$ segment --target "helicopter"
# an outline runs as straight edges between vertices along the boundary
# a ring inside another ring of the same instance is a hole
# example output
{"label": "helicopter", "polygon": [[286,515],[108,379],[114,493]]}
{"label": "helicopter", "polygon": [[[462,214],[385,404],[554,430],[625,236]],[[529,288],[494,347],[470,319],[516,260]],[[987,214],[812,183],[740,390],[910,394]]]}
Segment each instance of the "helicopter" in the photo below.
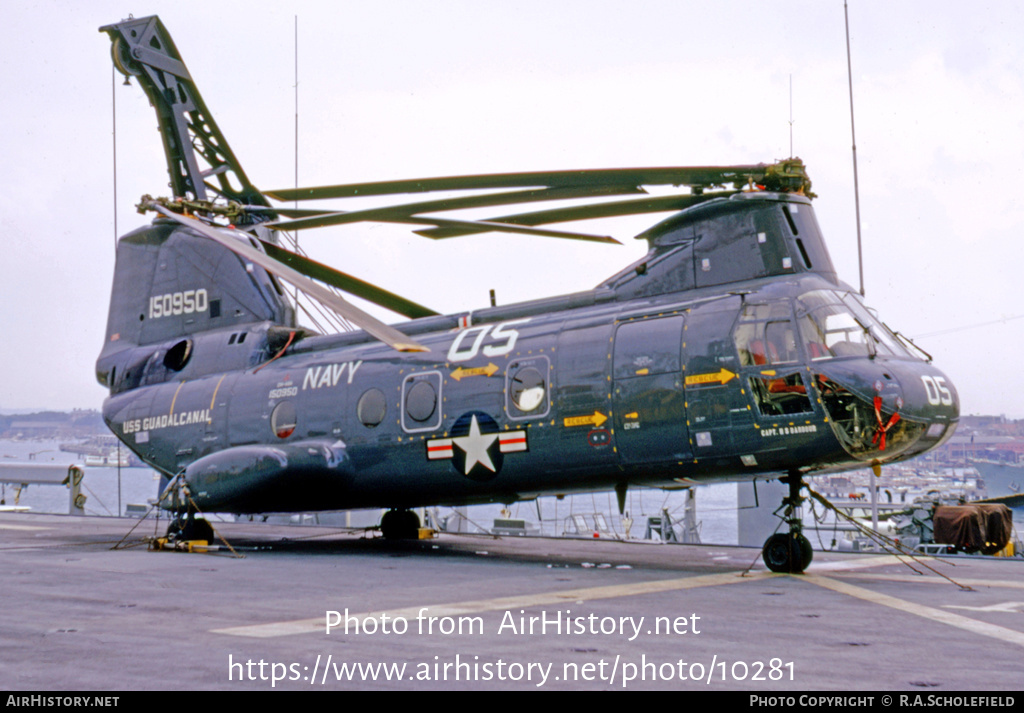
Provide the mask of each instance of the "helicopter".
{"label": "helicopter", "polygon": [[[683,488],[723,480],[781,479],[790,489],[780,508],[789,530],[769,536],[761,555],[773,572],[803,572],[813,557],[798,516],[804,477],[906,460],[950,439],[959,419],[958,392],[927,354],[886,326],[836,274],[812,206],[811,182],[800,158],[752,165],[573,170],[444,177],[260,191],[249,180],[207,108],[168,31],[155,15],[107,25],[115,67],[142,87],[157,112],[173,197],[143,197],[138,209],[156,213],[154,221],[119,238],[105,341],[96,364],[96,379],[109,390],[102,414],[111,431],[136,455],[163,475],[162,506],[176,514],[167,533],[183,539],[213,539],[201,512],[252,514],[369,508],[386,509],[379,526],[385,538],[415,538],[421,523],[413,508],[514,502],[578,492],[615,490],[622,512],[629,487]],[[496,232],[608,243],[615,238],[549,227],[571,221],[650,213],[673,213],[636,237],[648,243],[648,253],[588,291],[444,315],[282,246],[285,231],[366,222],[411,224],[419,235],[439,240]],[[301,325],[284,281],[358,327],[353,331],[324,335]],[[425,194],[392,206],[347,210],[281,207],[272,203]],[[407,318],[387,325],[343,298],[345,291]],[[471,207],[500,213],[483,220],[448,216]],[[547,202],[570,204],[516,212],[498,207]],[[672,195],[649,195],[647,186],[675,186]]]}

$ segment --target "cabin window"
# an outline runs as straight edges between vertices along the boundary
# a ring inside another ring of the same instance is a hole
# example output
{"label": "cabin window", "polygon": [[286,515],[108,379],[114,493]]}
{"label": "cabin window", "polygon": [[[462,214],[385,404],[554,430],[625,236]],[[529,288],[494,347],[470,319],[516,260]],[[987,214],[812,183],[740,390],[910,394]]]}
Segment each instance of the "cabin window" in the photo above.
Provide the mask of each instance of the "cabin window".
{"label": "cabin window", "polygon": [[285,439],[291,436],[295,432],[297,425],[297,416],[295,406],[290,402],[284,401],[277,404],[273,410],[271,416],[271,427],[275,435],[281,439]]}
{"label": "cabin window", "polygon": [[507,412],[511,418],[544,417],[549,411],[549,394],[548,375],[550,371],[550,363],[546,356],[513,362],[506,371]]}
{"label": "cabin window", "polygon": [[442,414],[440,406],[441,400],[441,372],[433,371],[409,375],[404,379],[402,387],[402,399],[401,426],[407,432],[416,432],[434,430],[440,427]]}
{"label": "cabin window", "polygon": [[545,378],[535,367],[528,367],[518,371],[516,375],[510,380],[510,395],[516,408],[524,412],[534,411],[543,403],[546,393]]}
{"label": "cabin window", "polygon": [[421,381],[414,384],[408,391],[406,397],[406,414],[414,420],[421,423],[426,421],[435,413],[437,402],[437,393],[431,384],[425,381]]}
{"label": "cabin window", "polygon": [[373,428],[382,423],[386,414],[387,406],[385,395],[378,389],[372,388],[362,394],[357,404],[357,416],[362,424],[368,428]]}
{"label": "cabin window", "polygon": [[684,321],[682,315],[662,318],[634,320],[620,324],[616,330],[614,349],[614,375],[616,379],[667,373],[678,373],[682,371],[681,359],[682,333]]}

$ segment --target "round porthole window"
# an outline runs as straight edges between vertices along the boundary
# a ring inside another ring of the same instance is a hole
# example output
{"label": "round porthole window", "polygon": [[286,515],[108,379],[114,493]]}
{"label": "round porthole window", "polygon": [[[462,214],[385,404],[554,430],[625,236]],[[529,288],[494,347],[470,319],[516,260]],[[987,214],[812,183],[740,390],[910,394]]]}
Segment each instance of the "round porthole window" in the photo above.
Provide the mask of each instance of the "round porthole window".
{"label": "round porthole window", "polygon": [[363,425],[369,428],[377,427],[383,420],[386,413],[386,399],[383,393],[379,390],[374,388],[368,390],[362,394],[357,404],[357,416]]}
{"label": "round porthole window", "polygon": [[515,372],[510,381],[510,396],[515,407],[523,412],[534,411],[544,403],[546,398],[546,384],[545,379],[540,370],[532,366],[527,366]]}
{"label": "round porthole window", "polygon": [[285,439],[293,434],[297,425],[297,415],[294,405],[290,402],[285,401],[278,404],[273,410],[271,416],[271,426],[274,433],[278,438]]}
{"label": "round porthole window", "polygon": [[432,384],[428,381],[418,381],[406,392],[406,414],[412,419],[421,423],[426,421],[434,414],[437,403],[437,394]]}

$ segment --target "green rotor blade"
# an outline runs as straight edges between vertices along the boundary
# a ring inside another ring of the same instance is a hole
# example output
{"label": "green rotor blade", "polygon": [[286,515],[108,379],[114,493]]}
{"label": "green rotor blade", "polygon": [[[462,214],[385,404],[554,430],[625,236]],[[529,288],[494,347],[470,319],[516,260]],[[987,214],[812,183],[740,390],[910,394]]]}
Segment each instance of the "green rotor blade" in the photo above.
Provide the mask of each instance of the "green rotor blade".
{"label": "green rotor blade", "polygon": [[752,165],[721,167],[664,167],[530,172],[414,179],[292,189],[282,189],[266,192],[267,196],[282,201],[355,197],[436,191],[536,187],[560,188],[623,185],[676,185],[709,186],[763,179],[774,166],[758,164]]}
{"label": "green rotor blade", "polygon": [[311,259],[265,241],[261,241],[268,255],[300,273],[334,287],[412,319],[440,314],[432,310],[381,288]]}

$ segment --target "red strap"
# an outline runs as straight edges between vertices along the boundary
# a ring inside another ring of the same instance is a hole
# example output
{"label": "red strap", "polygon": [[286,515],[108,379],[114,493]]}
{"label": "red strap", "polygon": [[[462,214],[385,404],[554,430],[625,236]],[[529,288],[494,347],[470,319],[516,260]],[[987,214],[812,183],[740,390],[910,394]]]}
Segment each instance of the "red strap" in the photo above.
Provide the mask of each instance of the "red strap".
{"label": "red strap", "polygon": [[874,397],[874,409],[878,425],[872,440],[873,444],[877,443],[880,450],[885,450],[886,446],[886,432],[901,419],[898,412],[894,412],[886,424],[883,420],[881,411],[882,401],[880,396]]}

